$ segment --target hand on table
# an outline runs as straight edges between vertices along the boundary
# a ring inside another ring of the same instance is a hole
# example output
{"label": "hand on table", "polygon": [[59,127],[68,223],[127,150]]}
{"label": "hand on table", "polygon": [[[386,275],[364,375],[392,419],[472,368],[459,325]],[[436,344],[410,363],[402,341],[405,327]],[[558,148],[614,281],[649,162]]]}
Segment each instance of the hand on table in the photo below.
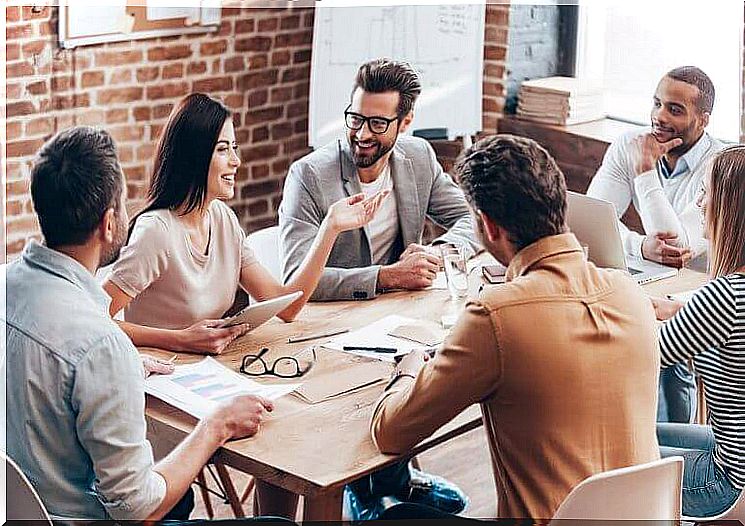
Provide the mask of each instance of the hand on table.
{"label": "hand on table", "polygon": [[242,324],[230,327],[221,327],[225,320],[215,319],[208,319],[196,323],[185,329],[179,331],[179,348],[174,350],[204,354],[220,354],[232,341],[246,333],[250,327],[248,324]]}
{"label": "hand on table", "polygon": [[643,257],[648,260],[657,262],[667,266],[681,268],[690,261],[692,254],[690,248],[686,247],[677,247],[676,243],[678,239],[676,234],[668,232],[663,232],[650,236],[646,236],[643,241],[641,249]]}
{"label": "hand on table", "polygon": [[684,305],[684,303],[677,301],[654,297],[650,297],[650,302],[651,301],[655,311],[656,319],[663,321],[672,318]]}
{"label": "hand on table", "polygon": [[409,375],[413,377],[417,376],[419,372],[430,359],[429,353],[419,349],[414,349],[404,356],[396,366],[393,373],[394,377],[400,375]]}
{"label": "hand on table", "polygon": [[173,362],[156,358],[148,355],[141,355],[146,378],[153,374],[171,374],[174,370],[175,367]]}
{"label": "hand on table", "polygon": [[412,250],[402,259],[393,264],[381,267],[378,277],[378,289],[399,289],[416,290],[425,288],[431,285],[435,278],[440,267],[441,259],[425,251],[416,251]]}
{"label": "hand on table", "polygon": [[215,431],[224,443],[228,440],[254,436],[259,430],[266,413],[274,410],[273,402],[262,397],[253,395],[239,395],[219,405],[207,418],[208,425],[212,425]]}

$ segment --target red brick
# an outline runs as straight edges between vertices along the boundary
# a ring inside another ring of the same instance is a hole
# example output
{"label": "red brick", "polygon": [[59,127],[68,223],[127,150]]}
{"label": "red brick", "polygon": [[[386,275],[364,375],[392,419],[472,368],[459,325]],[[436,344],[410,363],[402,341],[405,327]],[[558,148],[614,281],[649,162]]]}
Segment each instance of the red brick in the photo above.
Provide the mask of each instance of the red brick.
{"label": "red brick", "polygon": [[282,117],[283,111],[283,107],[278,106],[268,108],[250,111],[246,112],[246,124],[253,125],[261,123],[274,121]]}
{"label": "red brick", "polygon": [[307,133],[308,129],[308,119],[305,118],[303,119],[296,120],[293,126],[295,134],[296,133]]}
{"label": "red brick", "polygon": [[228,20],[222,20],[218,31],[216,36],[229,36],[233,35],[232,21]]}
{"label": "red brick", "polygon": [[184,73],[184,65],[181,63],[175,63],[164,66],[162,70],[162,78],[167,79],[182,78]]}
{"label": "red brick", "polygon": [[504,77],[505,69],[504,65],[498,64],[489,63],[485,63],[484,68],[484,76],[490,78],[503,79]]}
{"label": "red brick", "polygon": [[191,47],[187,45],[173,45],[175,46],[160,47],[156,47],[148,50],[147,59],[151,61],[168,60],[174,60],[188,58],[193,54]]}
{"label": "red brick", "polygon": [[288,159],[284,158],[276,161],[272,163],[272,171],[275,173],[284,173],[288,171],[290,163]]}
{"label": "red brick", "polygon": [[9,103],[6,108],[6,118],[10,118],[12,117],[31,114],[36,112],[36,109],[33,104],[29,101],[18,101],[20,102]]}
{"label": "red brick", "polygon": [[117,145],[118,155],[121,164],[124,164],[133,162],[135,157],[134,154],[134,148],[132,145],[124,144]]}
{"label": "red brick", "polygon": [[225,60],[224,65],[224,69],[226,73],[241,71],[245,69],[245,64],[243,56],[237,56],[235,57],[231,57]]}
{"label": "red brick", "polygon": [[220,59],[216,59],[212,61],[211,66],[211,73],[216,75],[222,73],[221,64],[221,63]]}
{"label": "red brick", "polygon": [[6,26],[6,40],[13,40],[25,38],[29,38],[33,36],[33,27],[30,23],[21,25]]}
{"label": "red brick", "polygon": [[311,56],[311,49],[303,49],[298,51],[293,54],[293,63],[297,64],[302,63],[310,62]]}
{"label": "red brick", "polygon": [[486,25],[508,26],[509,21],[509,15],[508,6],[505,8],[501,6],[497,5],[488,5],[486,8],[486,14],[485,21]]}
{"label": "red brick", "polygon": [[109,127],[108,130],[116,142],[128,142],[141,141],[144,137],[144,132],[143,128],[139,126],[121,125],[122,126]]}
{"label": "red brick", "polygon": [[281,79],[281,83],[289,83],[310,78],[310,65],[306,63],[306,65],[290,68],[283,71]]}
{"label": "red brick", "polygon": [[6,211],[7,217],[21,216],[23,213],[25,201],[21,200],[8,200],[6,203]]}
{"label": "red brick", "polygon": [[274,46],[275,48],[294,47],[305,45],[310,45],[312,42],[312,30],[306,30],[299,32],[276,34]]}
{"label": "red brick", "polygon": [[288,122],[284,122],[272,126],[271,131],[271,136],[273,141],[284,139],[292,135],[293,131],[292,124]]}
{"label": "red brick", "polygon": [[15,78],[34,75],[34,69],[31,63],[26,61],[21,61],[17,62],[6,64],[6,78]]}
{"label": "red brick", "polygon": [[111,85],[126,84],[130,84],[132,81],[132,71],[129,69],[118,69],[113,71],[110,78],[109,83]]}
{"label": "red brick", "polygon": [[189,91],[189,85],[185,82],[177,82],[175,83],[168,83],[151,86],[148,86],[146,90],[146,96],[148,100],[153,100],[178,97],[186,95]]}
{"label": "red brick", "polygon": [[278,75],[276,70],[267,70],[269,71],[264,71],[252,73],[248,73],[239,77],[237,84],[237,88],[244,91],[254,89],[258,87],[271,86],[277,83],[277,79]]}
{"label": "red brick", "polygon": [[26,244],[26,239],[18,239],[13,241],[6,244],[6,255],[9,257],[16,255],[22,251]]}
{"label": "red brick", "polygon": [[44,139],[32,139],[28,140],[24,140],[8,142],[6,151],[9,158],[16,157],[21,157],[35,155],[44,142]]}
{"label": "red brick", "polygon": [[290,63],[291,56],[290,52],[286,50],[278,51],[273,52],[271,58],[271,62],[272,66],[277,66],[286,65]]}
{"label": "red brick", "polygon": [[254,91],[249,94],[247,103],[249,108],[254,108],[266,104],[269,98],[268,90],[264,89],[262,90]]}
{"label": "red brick", "polygon": [[20,22],[21,18],[21,13],[20,6],[6,6],[6,23]]}
{"label": "red brick", "polygon": [[38,81],[30,83],[26,86],[26,90],[28,94],[35,95],[42,95],[48,93],[48,83],[44,80],[40,80],[42,81]]}
{"label": "red brick", "polygon": [[261,69],[265,68],[269,65],[269,61],[268,54],[260,54],[249,57],[249,70]]}
{"label": "red brick", "polygon": [[268,52],[272,45],[272,41],[271,37],[259,36],[243,39],[235,40],[235,50],[238,52],[250,51],[259,52]]}
{"label": "red brick", "polygon": [[235,33],[249,33],[255,31],[255,21],[252,19],[245,20],[237,20],[235,23]]}
{"label": "red brick", "polygon": [[23,95],[24,85],[21,83],[10,84],[6,85],[6,96],[7,100],[15,100],[20,99]]}
{"label": "red brick", "polygon": [[81,88],[87,88],[100,86],[104,84],[104,73],[101,71],[87,71],[82,73],[81,84]]}
{"label": "red brick", "polygon": [[501,61],[505,60],[506,56],[506,46],[502,45],[485,45],[484,50],[484,60],[497,60]]}
{"label": "red brick", "polygon": [[207,66],[206,62],[190,62],[187,69],[187,74],[192,75],[201,74],[207,72]]}
{"label": "red brick", "polygon": [[34,136],[51,134],[54,131],[53,118],[48,116],[31,120],[26,123],[25,130],[25,134],[32,137]]}
{"label": "red brick", "polygon": [[293,138],[285,142],[282,150],[283,154],[288,155],[296,155],[295,159],[311,151],[308,145],[308,136],[304,134]]}
{"label": "red brick", "polygon": [[7,234],[13,234],[34,232],[38,231],[38,223],[35,216],[31,215],[29,216],[23,216],[15,218],[9,218],[7,225]]}
{"label": "red brick", "polygon": [[[173,104],[165,104],[163,105],[155,106],[153,109],[153,118],[156,119],[167,117],[170,113],[173,107]],[[152,135],[156,135],[154,132]]]}
{"label": "red brick", "polygon": [[193,84],[193,90],[196,91],[208,93],[222,91],[229,91],[233,89],[233,79],[230,77],[222,77],[218,78],[212,78],[196,81]]}
{"label": "red brick", "polygon": [[142,63],[144,58],[142,50],[129,50],[125,51],[111,51],[110,52],[100,51],[95,53],[95,63],[97,67],[106,66],[114,66],[130,64]]}
{"label": "red brick", "polygon": [[281,18],[280,27],[283,30],[296,29],[300,27],[300,15],[292,15]]}
{"label": "red brick", "polygon": [[315,10],[311,8],[312,9],[307,9],[304,16],[304,27],[308,28],[312,28],[314,25],[314,20]]}
{"label": "red brick", "polygon": [[271,93],[271,103],[280,103],[290,101],[293,97],[293,88],[290,86],[281,86],[283,87],[272,88]]}
{"label": "red brick", "polygon": [[59,95],[54,95],[51,102],[53,110],[59,110],[77,108],[86,107],[90,106],[90,101],[88,93],[79,93],[81,94]]}
{"label": "red brick", "polygon": [[54,35],[56,38],[58,28],[56,19],[53,23],[51,20],[39,24],[38,27],[39,34],[42,36],[49,36]]}
{"label": "red brick", "polygon": [[141,160],[148,161],[152,159],[154,155],[155,149],[154,144],[148,143],[139,146],[136,150],[136,156],[137,160]]}
{"label": "red brick", "polygon": [[[228,108],[243,108],[243,94],[238,94],[234,93],[229,95],[224,96],[224,100],[225,104]],[[233,120],[240,123],[239,114],[235,114]]]}
{"label": "red brick", "polygon": [[[281,181],[275,180],[267,180],[260,182],[250,182],[241,188],[240,194],[242,199],[247,199],[270,195],[279,190]],[[268,150],[268,146],[262,146],[257,148],[257,150]]]}
{"label": "red brick", "polygon": [[256,128],[252,131],[252,135],[251,139],[252,143],[257,143],[262,142],[268,140],[270,135],[268,126],[261,126]]}
{"label": "red brick", "polygon": [[106,89],[102,90],[98,93],[97,100],[98,104],[104,105],[107,104],[129,102],[140,100],[142,100],[144,90],[140,87],[127,87],[129,88]]}
{"label": "red brick", "polygon": [[294,97],[297,99],[304,98],[308,98],[309,94],[309,81],[307,81],[296,85],[294,89]]}
{"label": "red brick", "polygon": [[6,135],[8,140],[12,140],[20,138],[22,134],[22,122],[6,122]]}
{"label": "red brick", "polygon": [[[28,194],[30,190],[30,181],[28,177],[25,177],[21,179],[12,180],[8,180],[6,184],[6,190],[8,197],[15,196],[22,196]],[[11,164],[15,166],[22,166],[22,163],[8,163],[8,168],[9,174],[11,169]]]}
{"label": "red brick", "polygon": [[23,43],[22,48],[23,53],[26,58],[31,58],[32,55],[41,53],[49,44],[47,40],[36,40]]}
{"label": "red brick", "polygon": [[116,123],[127,122],[129,115],[128,109],[114,109],[106,111],[105,115],[105,119],[107,124]]}
{"label": "red brick", "polygon": [[63,91],[67,91],[71,89],[74,85],[74,78],[71,76],[56,76],[51,78],[51,89],[56,92]]}
{"label": "red brick", "polygon": [[205,56],[215,55],[219,55],[223,53],[227,50],[227,40],[218,40],[220,41],[209,42],[205,42],[200,45],[200,55]]}
{"label": "red brick", "polygon": [[140,106],[133,109],[133,115],[136,121],[147,121],[151,119],[151,108],[146,106]]}
{"label": "red brick", "polygon": [[264,164],[251,167],[251,178],[257,180],[265,178],[270,175],[270,169],[268,165]]}
{"label": "red brick", "polygon": [[101,126],[105,119],[104,112],[103,110],[93,110],[89,109],[89,110],[82,112],[77,112],[76,115],[77,123],[81,125],[97,126]]}
{"label": "red brick", "polygon": [[5,61],[12,61],[20,59],[21,55],[21,50],[20,45],[16,43],[6,43],[6,56]]}
{"label": "red brick", "polygon": [[146,176],[145,167],[141,165],[137,166],[133,166],[125,168],[125,176],[128,181],[146,181]]}
{"label": "red brick", "polygon": [[141,68],[138,68],[136,72],[137,82],[142,83],[154,80],[158,78],[160,71],[160,67],[145,67]]}
{"label": "red brick", "polygon": [[23,20],[48,19],[50,16],[50,6],[23,6],[22,10],[22,14]]}
{"label": "red brick", "polygon": [[258,23],[258,32],[267,32],[276,31],[278,27],[278,18],[270,18],[268,19],[260,20]]}
{"label": "red brick", "polygon": [[299,101],[291,104],[287,107],[287,117],[290,118],[307,115],[308,107],[308,101]]}
{"label": "red brick", "polygon": [[256,201],[248,205],[248,211],[249,215],[254,216],[259,216],[268,213],[268,202],[265,200],[259,200],[261,201]]}

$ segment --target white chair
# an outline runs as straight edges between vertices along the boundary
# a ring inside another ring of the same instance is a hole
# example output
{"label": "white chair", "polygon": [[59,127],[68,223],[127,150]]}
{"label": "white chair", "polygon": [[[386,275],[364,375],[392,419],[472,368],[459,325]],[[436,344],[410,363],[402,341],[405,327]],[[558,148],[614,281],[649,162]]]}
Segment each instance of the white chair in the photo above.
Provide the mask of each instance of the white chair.
{"label": "white chair", "polygon": [[0,451],[0,455],[5,459],[6,471],[6,519],[9,521],[41,521],[36,524],[44,523],[52,526],[52,522],[38,495],[29,481],[14,461],[7,456],[4,452]]}
{"label": "white chair", "polygon": [[741,491],[739,498],[729,509],[716,516],[708,517],[695,517],[683,516],[683,521],[686,521],[698,523],[718,521],[732,521],[737,520],[744,524],[745,524],[745,491]]}
{"label": "white chair", "polygon": [[254,252],[258,260],[280,283],[282,279],[281,272],[279,244],[279,226],[272,226],[252,233],[248,235],[245,241]]}
{"label": "white chair", "polygon": [[[683,457],[675,456],[644,464],[612,470],[591,476],[574,487],[564,500],[554,515],[554,519],[578,519],[599,521],[632,520],[678,521],[681,517],[681,502],[683,467]],[[563,523],[555,522],[557,526]]]}

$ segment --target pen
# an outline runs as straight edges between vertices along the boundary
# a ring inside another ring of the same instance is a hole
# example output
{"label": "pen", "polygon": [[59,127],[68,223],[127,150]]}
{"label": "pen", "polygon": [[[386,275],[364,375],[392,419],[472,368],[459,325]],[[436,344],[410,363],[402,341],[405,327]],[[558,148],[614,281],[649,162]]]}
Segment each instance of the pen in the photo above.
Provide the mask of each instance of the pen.
{"label": "pen", "polygon": [[343,349],[345,351],[365,351],[383,353],[395,353],[399,350],[395,348],[383,347],[377,347],[355,346],[344,346]]}
{"label": "pen", "polygon": [[[408,355],[408,353],[404,353],[402,354],[398,354],[393,357],[396,364],[400,363],[404,357]],[[425,351],[429,356],[433,358],[434,357],[436,352],[436,348],[430,348]]]}
{"label": "pen", "polygon": [[304,336],[292,337],[288,338],[288,343],[296,343],[303,342],[315,339],[333,336],[349,332],[349,328],[345,328],[341,329],[333,330],[327,332],[309,335]]}

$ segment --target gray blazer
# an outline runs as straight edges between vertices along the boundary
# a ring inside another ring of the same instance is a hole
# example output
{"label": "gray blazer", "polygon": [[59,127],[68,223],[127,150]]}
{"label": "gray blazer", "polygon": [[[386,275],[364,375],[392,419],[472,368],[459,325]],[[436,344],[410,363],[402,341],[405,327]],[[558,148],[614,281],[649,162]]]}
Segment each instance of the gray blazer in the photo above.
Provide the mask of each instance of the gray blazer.
{"label": "gray blazer", "polygon": [[[400,236],[394,255],[394,260],[398,258],[405,247],[412,243],[421,243],[426,216],[449,230],[437,240],[458,245],[470,256],[481,248],[475,240],[472,222],[463,193],[443,170],[437,161],[432,147],[423,139],[403,135],[398,137],[389,162],[399,216]],[[287,282],[300,265],[310,248],[330,205],[338,200],[361,192],[359,177],[346,141],[341,139],[332,142],[291,164],[284,186],[283,197],[279,210],[280,244],[283,280]],[[370,242],[368,228],[340,233],[333,248],[321,279],[311,299],[318,300],[369,299],[375,297],[379,265],[372,265]]]}

